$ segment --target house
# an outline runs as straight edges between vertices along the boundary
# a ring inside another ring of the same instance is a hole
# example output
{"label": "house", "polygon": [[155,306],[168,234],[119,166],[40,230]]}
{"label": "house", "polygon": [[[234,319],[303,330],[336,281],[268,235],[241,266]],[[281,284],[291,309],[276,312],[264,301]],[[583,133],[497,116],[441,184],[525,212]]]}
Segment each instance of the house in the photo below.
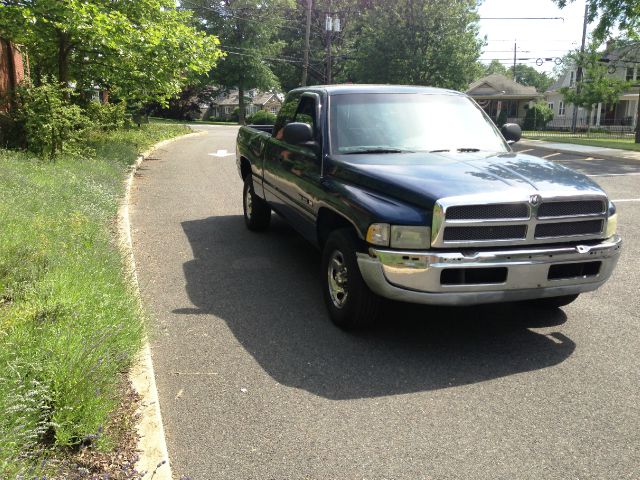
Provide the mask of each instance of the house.
{"label": "house", "polygon": [[[278,92],[263,92],[257,89],[250,89],[245,94],[245,98],[246,116],[254,115],[258,110],[265,110],[275,114],[280,110],[284,96]],[[209,108],[208,117],[229,119],[239,107],[239,101],[238,90],[233,90],[216,97]]]}
{"label": "house", "polygon": [[25,76],[25,63],[22,55],[18,48],[14,44],[7,40],[0,38],[0,96],[1,96],[12,90],[24,80]]}
{"label": "house", "polygon": [[472,83],[466,93],[476,101],[495,122],[500,115],[501,111],[506,110],[508,122],[520,123],[525,116],[529,105],[543,98],[543,95],[537,92],[536,88],[532,86],[524,86],[505,76],[500,74],[491,74]]}
{"label": "house", "polygon": [[[588,111],[583,108],[578,108],[577,127],[585,128],[589,125],[606,128],[627,129],[631,131],[635,128],[637,121],[638,102],[640,91],[640,46],[636,45],[616,49],[604,54],[601,61],[608,65],[608,75],[613,78],[634,82],[634,86],[621,94],[615,105],[608,105],[600,103],[592,109],[590,117]],[[560,91],[563,88],[571,88],[576,86],[577,66],[566,69],[564,73],[545,93],[545,98],[550,107],[554,112],[554,119],[548,126],[554,128],[571,128],[574,106],[565,102],[564,97]]]}

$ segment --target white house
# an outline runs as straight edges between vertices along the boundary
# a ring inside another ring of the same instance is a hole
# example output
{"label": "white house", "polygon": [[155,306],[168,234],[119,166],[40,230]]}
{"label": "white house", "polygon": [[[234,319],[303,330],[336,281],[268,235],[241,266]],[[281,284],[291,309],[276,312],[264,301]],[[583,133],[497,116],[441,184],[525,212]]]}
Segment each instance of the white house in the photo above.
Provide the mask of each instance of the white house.
{"label": "white house", "polygon": [[[589,112],[583,108],[578,108],[577,124],[578,128],[585,128],[588,123],[593,126],[614,129],[622,129],[631,131],[636,127],[638,103],[640,87],[640,46],[636,46],[617,49],[603,55],[603,60],[608,66],[608,74],[613,78],[631,81],[635,83],[633,87],[621,94],[617,103],[613,105],[599,104],[591,111],[591,119],[588,118]],[[567,87],[575,87],[577,68],[572,66],[545,93],[545,99],[554,112],[554,120],[547,126],[559,128],[571,128],[574,105],[566,103],[560,89]]]}

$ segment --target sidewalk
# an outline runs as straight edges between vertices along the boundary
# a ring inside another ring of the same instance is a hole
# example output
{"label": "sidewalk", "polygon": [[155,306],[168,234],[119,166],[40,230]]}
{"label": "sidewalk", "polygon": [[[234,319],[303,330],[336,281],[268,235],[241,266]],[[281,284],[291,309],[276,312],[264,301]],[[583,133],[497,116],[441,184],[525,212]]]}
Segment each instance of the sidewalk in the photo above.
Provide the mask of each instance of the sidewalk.
{"label": "sidewalk", "polygon": [[542,141],[543,140],[521,139],[517,144],[529,148],[549,150],[550,152],[574,154],[609,160],[635,160],[640,161],[640,152],[634,151],[583,145]]}

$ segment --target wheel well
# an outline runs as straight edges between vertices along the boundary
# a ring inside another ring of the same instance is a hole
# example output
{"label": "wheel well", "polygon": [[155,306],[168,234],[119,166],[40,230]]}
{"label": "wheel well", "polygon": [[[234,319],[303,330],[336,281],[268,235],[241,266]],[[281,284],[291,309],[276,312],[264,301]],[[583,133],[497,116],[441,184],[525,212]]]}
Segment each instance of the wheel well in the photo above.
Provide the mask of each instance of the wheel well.
{"label": "wheel well", "polygon": [[317,230],[318,242],[321,248],[322,247],[332,232],[338,229],[349,228],[353,230],[357,234],[355,227],[344,217],[326,208],[321,208],[318,214],[317,223]]}
{"label": "wheel well", "polygon": [[251,167],[250,163],[246,158],[242,157],[241,156],[240,164],[240,168],[242,179],[245,180],[247,176],[251,174]]}

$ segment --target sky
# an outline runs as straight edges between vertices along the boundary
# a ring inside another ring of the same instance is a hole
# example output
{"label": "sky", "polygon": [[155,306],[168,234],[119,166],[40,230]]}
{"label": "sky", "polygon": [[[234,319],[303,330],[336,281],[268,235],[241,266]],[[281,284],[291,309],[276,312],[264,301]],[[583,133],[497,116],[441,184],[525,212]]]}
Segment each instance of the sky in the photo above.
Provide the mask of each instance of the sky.
{"label": "sky", "polygon": [[[535,68],[539,71],[552,72],[555,61],[545,61],[542,66],[536,66],[537,58],[560,58],[569,51],[580,47],[584,15],[585,0],[576,0],[560,10],[552,0],[485,0],[478,10],[481,17],[561,17],[565,20],[498,20],[480,19],[480,34],[487,37],[487,43],[480,58],[483,63],[490,63],[490,59],[505,59],[502,63],[506,65],[513,65],[514,40],[517,46],[517,57],[533,59],[519,61]],[[595,28],[595,22],[588,27],[588,33]]]}

